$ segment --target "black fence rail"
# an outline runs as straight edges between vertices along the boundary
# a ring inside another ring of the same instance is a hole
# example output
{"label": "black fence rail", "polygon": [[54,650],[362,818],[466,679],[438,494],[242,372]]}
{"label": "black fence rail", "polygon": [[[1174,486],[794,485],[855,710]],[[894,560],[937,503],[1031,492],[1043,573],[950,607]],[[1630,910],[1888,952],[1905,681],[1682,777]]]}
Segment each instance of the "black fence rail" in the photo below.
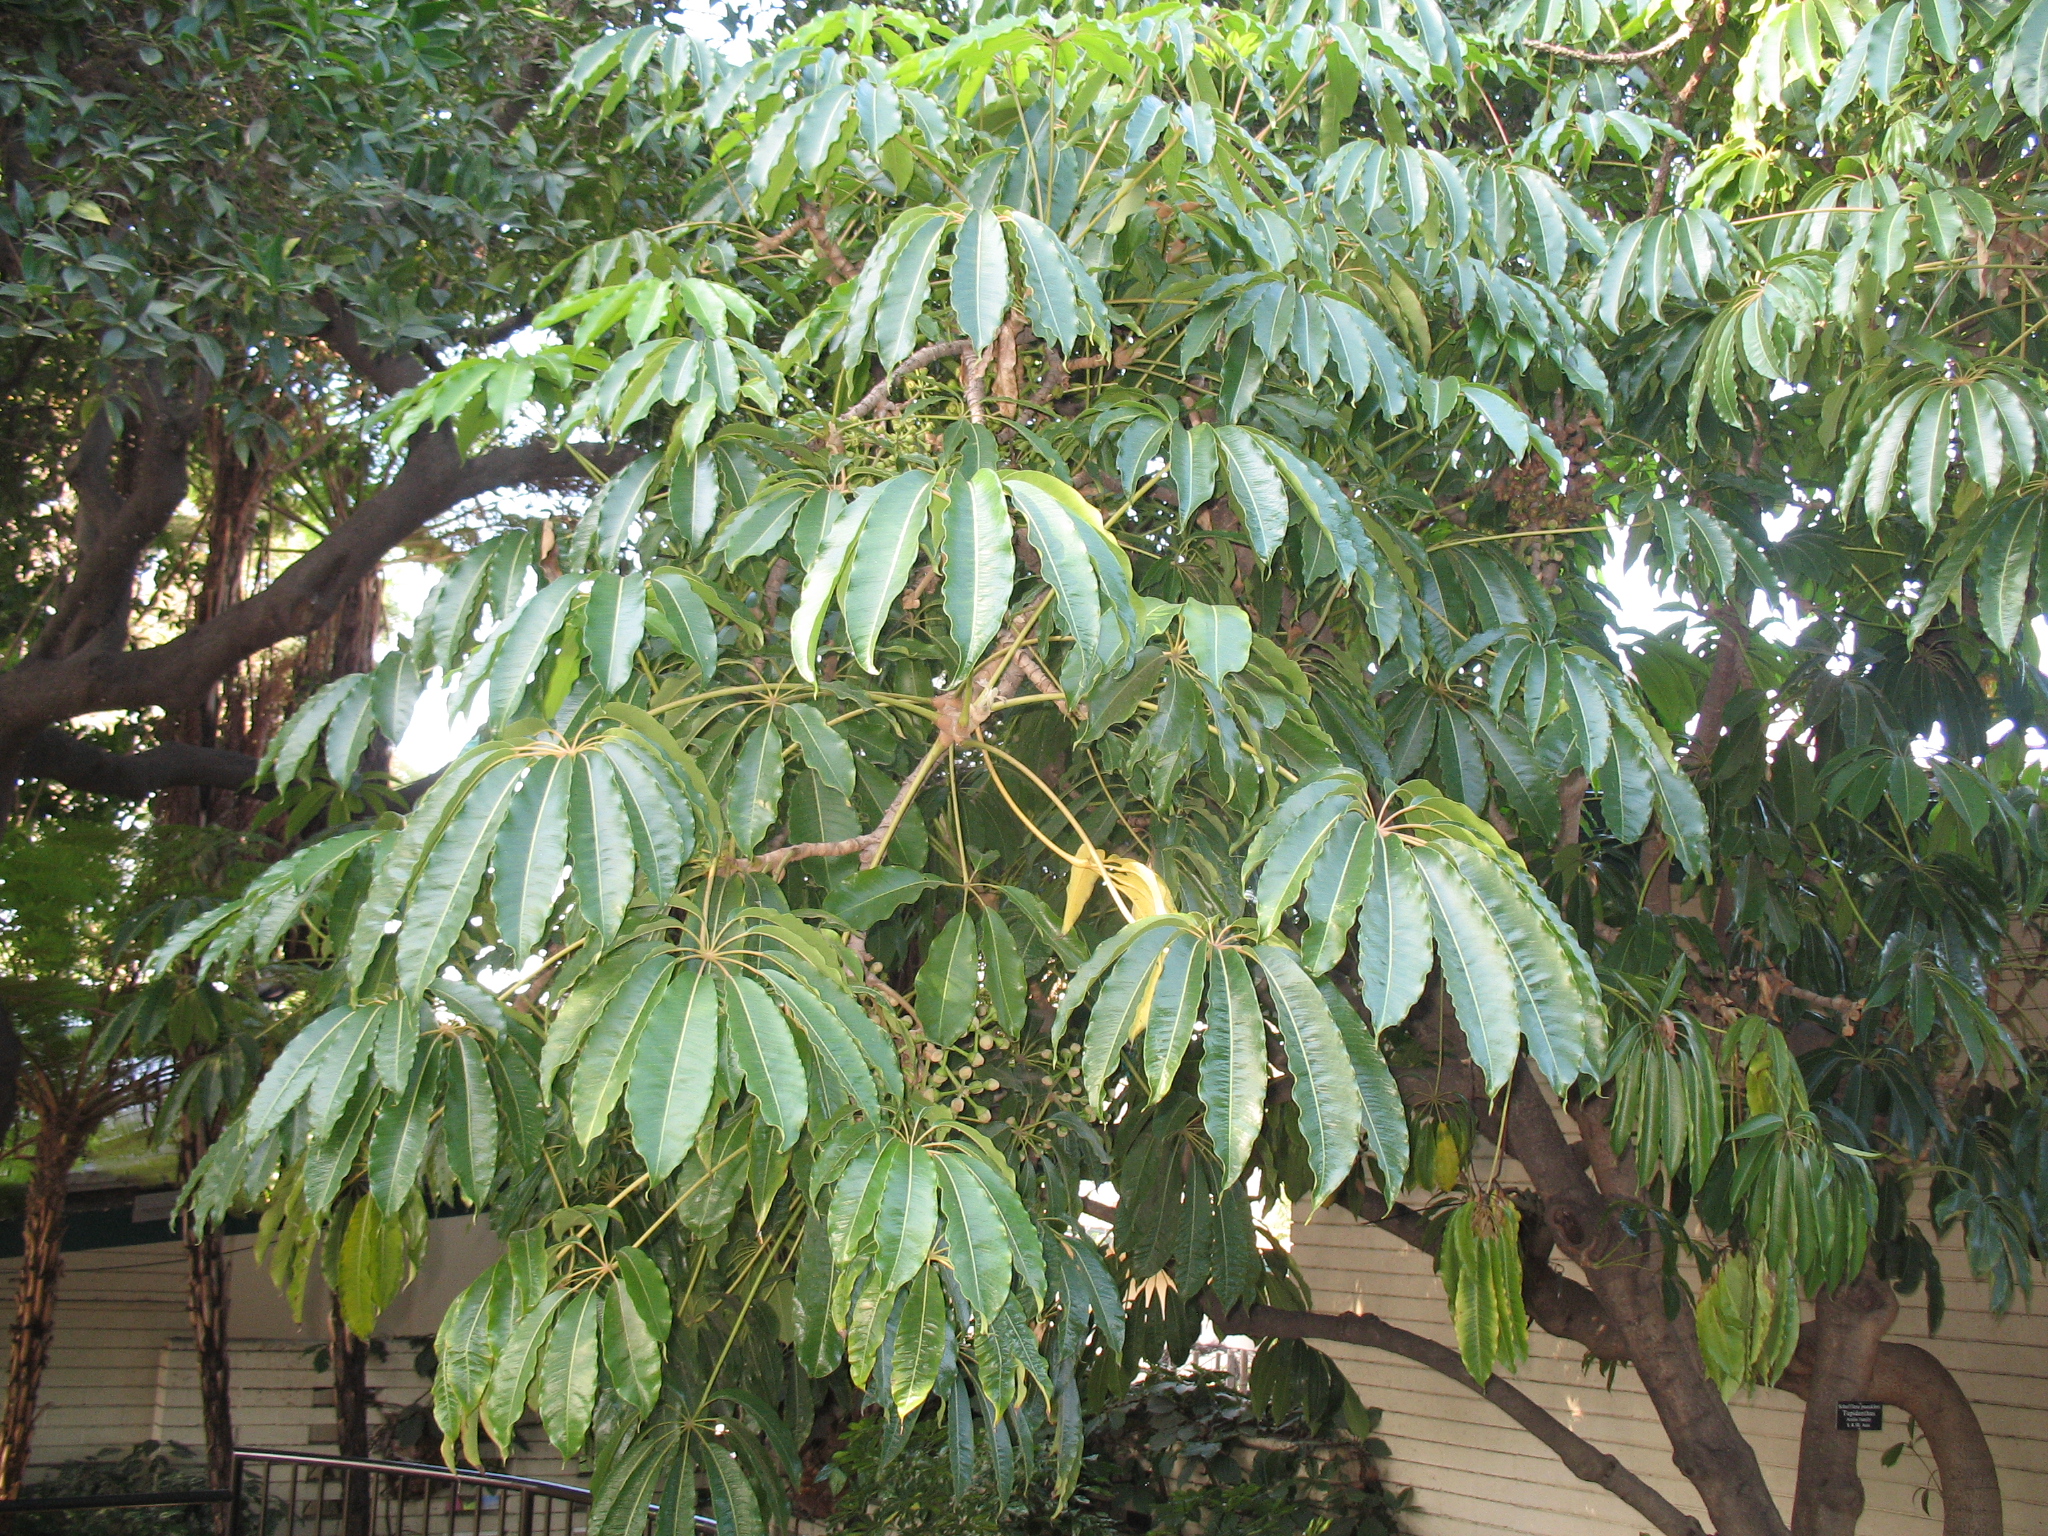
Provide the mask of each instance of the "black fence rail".
{"label": "black fence rail", "polygon": [[[573,1484],[473,1470],[451,1470],[439,1464],[352,1459],[282,1451],[252,1450],[235,1453],[233,1487],[0,1500],[0,1527],[15,1513],[191,1506],[226,1505],[227,1536],[585,1536],[591,1500],[590,1490]],[[698,1529],[715,1529],[713,1521],[697,1515]]]}
{"label": "black fence rail", "polygon": [[590,1493],[576,1485],[481,1471],[453,1470],[435,1464],[360,1460],[278,1451],[236,1452],[231,1536],[580,1536],[586,1527]]}

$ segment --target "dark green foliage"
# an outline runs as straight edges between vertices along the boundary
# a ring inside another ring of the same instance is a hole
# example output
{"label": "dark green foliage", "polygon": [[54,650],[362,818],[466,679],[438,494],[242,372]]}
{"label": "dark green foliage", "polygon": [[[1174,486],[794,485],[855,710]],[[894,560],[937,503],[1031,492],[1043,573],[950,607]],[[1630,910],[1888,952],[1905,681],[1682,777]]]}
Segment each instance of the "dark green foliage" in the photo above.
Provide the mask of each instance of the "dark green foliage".
{"label": "dark green foliage", "polygon": [[1193,1370],[1148,1377],[1089,1420],[1078,1489],[1064,1507],[1056,1507],[1043,1454],[1018,1474],[1005,1498],[985,1457],[979,1460],[966,1498],[955,1497],[942,1434],[923,1426],[897,1445],[880,1419],[857,1420],[826,1474],[837,1500],[826,1530],[839,1536],[1103,1536],[1127,1532],[1179,1532],[1192,1521],[1214,1536],[1395,1536],[1409,1497],[1382,1484],[1372,1463],[1387,1450],[1371,1433],[1379,1414],[1351,1407],[1366,1438],[1357,1439],[1277,1407],[1264,1412],[1220,1374]]}

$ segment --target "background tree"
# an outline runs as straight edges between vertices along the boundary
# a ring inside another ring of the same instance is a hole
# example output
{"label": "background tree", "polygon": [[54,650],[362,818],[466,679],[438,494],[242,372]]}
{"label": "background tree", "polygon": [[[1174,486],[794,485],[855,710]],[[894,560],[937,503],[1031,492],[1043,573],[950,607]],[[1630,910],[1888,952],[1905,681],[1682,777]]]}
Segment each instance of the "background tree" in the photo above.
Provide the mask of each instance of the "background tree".
{"label": "background tree", "polygon": [[153,922],[201,892],[215,898],[234,883],[234,844],[184,830],[138,831],[83,817],[47,817],[17,824],[0,837],[0,903],[8,914],[0,944],[0,997],[19,1039],[18,1116],[9,1152],[29,1164],[22,1219],[23,1256],[16,1284],[4,1404],[0,1411],[0,1496],[17,1496],[30,1452],[41,1376],[47,1362],[62,1269],[69,1175],[103,1127],[156,1107],[171,1084],[174,1063],[159,1050],[133,1049],[135,1017],[164,1011],[173,1036],[197,1013],[252,1008],[254,999],[236,989],[193,988],[190,976],[146,981],[141,974],[151,946],[170,930]]}
{"label": "background tree", "polygon": [[[285,1183],[315,1229],[353,1177],[382,1216],[429,1192],[489,1209],[509,1248],[444,1322],[435,1403],[456,1455],[538,1406],[557,1446],[593,1458],[596,1532],[625,1531],[650,1501],[746,1532],[797,1478],[821,1391],[873,1407],[896,1437],[923,1413],[944,1419],[963,1485],[979,1443],[1006,1480],[1038,1420],[1071,1487],[1084,1408],[1217,1325],[1266,1337],[1265,1366],[1342,1395],[1315,1337],[1392,1349],[1474,1387],[1665,1533],[1697,1522],[1512,1387],[1531,1322],[1636,1370],[1715,1531],[1787,1530],[1723,1392],[1780,1382],[1810,1395],[1792,1527],[1847,1533],[1861,1512],[1852,1443],[1824,1410],[1841,1396],[1896,1393],[1934,1442],[1952,1529],[1999,1530],[1995,1469],[1953,1380],[1883,1341],[1900,1288],[1939,1290],[1929,1231],[1956,1228],[2000,1307],[2027,1289],[2042,1246],[2039,1042],[1989,1008],[1985,980],[2040,906],[2043,838],[2024,732],[2035,717],[2041,414],[2032,160],[2000,153],[2042,111],[2048,6],[1588,12],[1525,8],[1460,28],[1434,5],[1301,4],[1046,15],[983,6],[964,30],[879,6],[831,11],[742,62],[657,25],[610,34],[577,56],[557,95],[574,121],[611,124],[621,156],[674,147],[662,223],[591,247],[560,272],[532,350],[461,360],[390,404],[386,432],[481,441],[510,419],[602,432],[638,450],[574,525],[508,528],[454,565],[390,670],[334,684],[280,733],[265,771],[289,798],[356,759],[365,716],[408,663],[481,707],[479,738],[412,809],[309,844],[166,949],[217,970],[263,961],[289,924],[320,937],[329,968],[294,1001],[298,1032],[193,1184],[202,1212]],[[1436,1253],[1460,1348],[1309,1307],[1261,1212],[1336,1199]],[[1619,631],[1602,579],[1615,541],[1645,558],[1691,617],[1655,635]],[[1106,1238],[1084,1223],[1088,1183],[1116,1191]]]}
{"label": "background tree", "polygon": [[[245,783],[268,730],[294,704],[294,682],[367,666],[378,612],[376,573],[385,555],[437,518],[499,490],[576,482],[588,463],[567,449],[497,437],[464,454],[439,430],[380,449],[361,434],[364,413],[457,354],[503,340],[555,258],[606,228],[632,193],[584,164],[576,132],[537,141],[524,122],[565,35],[593,25],[576,7],[297,7],[204,0],[169,7],[75,3],[12,9],[0,24],[0,102],[7,198],[0,224],[0,363],[21,514],[9,527],[24,579],[10,603],[11,648],[0,681],[0,781],[36,780],[132,799],[175,787],[223,795]],[[84,743],[63,722],[106,711],[163,717]],[[312,636],[297,654],[264,659],[274,646]]]}

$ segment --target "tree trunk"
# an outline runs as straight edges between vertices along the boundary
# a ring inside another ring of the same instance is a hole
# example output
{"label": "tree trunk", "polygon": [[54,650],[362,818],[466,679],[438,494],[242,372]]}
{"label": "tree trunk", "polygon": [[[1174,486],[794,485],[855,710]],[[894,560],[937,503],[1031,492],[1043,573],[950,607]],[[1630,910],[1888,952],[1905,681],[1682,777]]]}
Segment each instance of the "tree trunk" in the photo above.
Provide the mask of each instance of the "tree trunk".
{"label": "tree trunk", "polygon": [[[227,1267],[222,1240],[217,1230],[201,1229],[188,1211],[180,1224],[188,1265],[188,1308],[193,1334],[209,1484],[218,1489],[232,1486],[235,1446],[230,1394],[230,1362],[228,1348],[229,1300]],[[181,1181],[188,1176],[211,1140],[207,1127],[187,1121],[181,1143],[180,1158]],[[231,1512],[225,1505],[216,1510],[217,1527],[227,1536]]]}
{"label": "tree trunk", "polygon": [[[1945,1366],[1930,1352],[1916,1345],[1887,1341],[1877,1347],[1867,1397],[1905,1412],[1921,1430],[1935,1463],[1942,1506],[1944,1536],[2004,1536],[2001,1486],[1997,1466],[1972,1404]],[[1802,1329],[1801,1345],[1778,1387],[1803,1398],[1808,1398],[1816,1346],[1814,1323]]]}
{"label": "tree trunk", "polygon": [[40,1383],[49,1355],[66,1223],[67,1177],[89,1134],[90,1127],[56,1116],[44,1116],[37,1135],[23,1223],[23,1253],[18,1279],[4,1407],[0,1405],[0,1498],[18,1498],[32,1442]]}
{"label": "tree trunk", "polygon": [[[333,1379],[337,1456],[353,1459],[369,1458],[369,1418],[370,1394],[367,1382],[368,1343],[355,1336],[344,1321],[338,1297],[329,1293],[330,1366]],[[369,1479],[366,1473],[343,1473],[341,1536],[366,1536],[370,1528]]]}
{"label": "tree trunk", "polygon": [[1559,1247],[1579,1265],[1604,1312],[1617,1329],[1672,1448],[1673,1464],[1699,1492],[1718,1536],[1786,1536],[1787,1528],[1771,1494],[1754,1451],[1703,1365],[1690,1305],[1667,1314],[1661,1254],[1649,1238],[1633,1234],[1616,1219],[1617,1210],[1640,1199],[1632,1169],[1616,1158],[1597,1105],[1577,1104],[1572,1111],[1581,1136],[1577,1149],[1567,1142],[1534,1070],[1525,1059],[1513,1079],[1507,1130],[1510,1151],[1523,1165],[1544,1201],[1545,1216]]}
{"label": "tree trunk", "polygon": [[1878,1350],[1898,1311],[1897,1297],[1869,1263],[1855,1282],[1815,1297],[1815,1319],[1811,1327],[1812,1365],[1806,1400],[1791,1529],[1794,1536],[1853,1536],[1865,1505],[1865,1495],[1858,1466],[1859,1432],[1836,1427],[1837,1403],[1868,1398]]}

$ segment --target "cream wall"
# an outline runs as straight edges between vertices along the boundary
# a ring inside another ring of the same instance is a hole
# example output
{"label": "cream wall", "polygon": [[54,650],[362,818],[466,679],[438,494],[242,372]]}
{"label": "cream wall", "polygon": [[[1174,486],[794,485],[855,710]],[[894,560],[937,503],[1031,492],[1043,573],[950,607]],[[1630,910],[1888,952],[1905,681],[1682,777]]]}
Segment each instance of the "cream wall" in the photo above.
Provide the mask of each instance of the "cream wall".
{"label": "cream wall", "polygon": [[[1406,1527],[1418,1536],[1634,1536],[1646,1523],[1606,1491],[1574,1479],[1557,1459],[1488,1403],[1442,1376],[1389,1354],[1326,1344],[1368,1405],[1384,1410],[1381,1434],[1393,1453],[1383,1469],[1390,1482],[1415,1489],[1415,1507]],[[1976,1406],[2000,1469],[2008,1533],[2048,1533],[2048,1318],[2021,1312],[1991,1317],[1986,1288],[1971,1280],[1961,1254],[1943,1249],[1949,1308],[1940,1335],[1928,1338],[1922,1298],[1906,1298],[1891,1338],[1925,1345],[1947,1365]],[[1366,1311],[1455,1347],[1441,1290],[1428,1257],[1341,1212],[1326,1210],[1293,1228],[1293,1249],[1322,1311]],[[1697,1497],[1671,1466],[1669,1445],[1632,1372],[1621,1371],[1611,1391],[1598,1371],[1581,1368],[1581,1347],[1536,1331],[1516,1385],[1688,1511],[1703,1516]],[[1906,1438],[1903,1414],[1887,1408],[1885,1431],[1864,1435],[1862,1465],[1869,1503],[1858,1536],[1938,1536],[1940,1501],[1929,1517],[1919,1509],[1917,1491],[1932,1480],[1932,1463],[1909,1448],[1892,1469],[1879,1465],[1884,1450]],[[1735,1405],[1737,1420],[1754,1445],[1783,1507],[1789,1511],[1802,1405],[1788,1394],[1767,1390]]]}
{"label": "cream wall", "polygon": [[[41,1391],[32,1467],[153,1438],[196,1446],[202,1441],[196,1375],[186,1301],[186,1260],[180,1244],[168,1242],[70,1252],[59,1287],[56,1329]],[[293,1322],[288,1304],[251,1253],[252,1237],[227,1238],[230,1260],[231,1393],[238,1443],[247,1448],[334,1450],[331,1377],[315,1370],[312,1349],[325,1338],[326,1296],[317,1278],[308,1290],[305,1327]],[[395,1341],[434,1334],[446,1306],[501,1251],[487,1225],[453,1217],[432,1222],[422,1274],[397,1300],[379,1325],[379,1338]],[[380,1408],[390,1412],[427,1399],[428,1382],[414,1371],[412,1344],[393,1342],[383,1362],[372,1358],[367,1373]],[[520,1461],[520,1470],[558,1478],[564,1471],[558,1459],[546,1453]],[[0,1307],[10,1302],[19,1260],[0,1261]]]}

